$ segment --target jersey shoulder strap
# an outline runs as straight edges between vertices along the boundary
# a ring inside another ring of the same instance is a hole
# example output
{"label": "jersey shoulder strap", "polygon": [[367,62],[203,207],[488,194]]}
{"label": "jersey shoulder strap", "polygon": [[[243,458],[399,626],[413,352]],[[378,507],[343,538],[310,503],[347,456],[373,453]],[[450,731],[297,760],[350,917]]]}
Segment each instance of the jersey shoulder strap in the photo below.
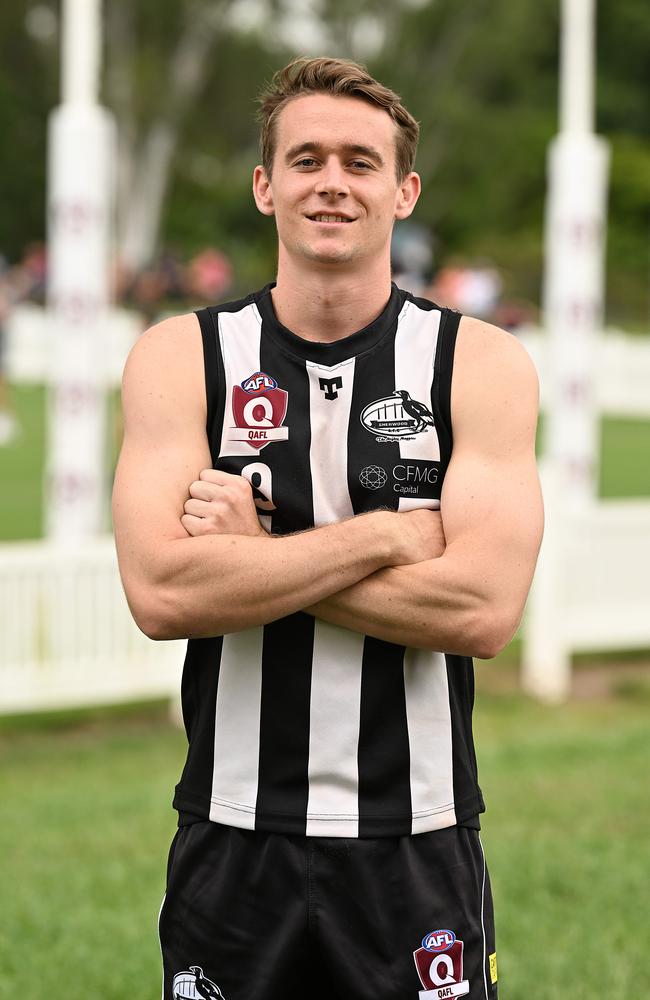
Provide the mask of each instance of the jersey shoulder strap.
{"label": "jersey shoulder strap", "polygon": [[195,312],[200,325],[203,345],[204,370],[207,406],[206,429],[208,440],[212,446],[219,410],[222,409],[225,391],[225,375],[219,342],[218,321],[218,312],[210,308],[204,308]]}
{"label": "jersey shoulder strap", "polygon": [[[219,456],[213,452],[219,438],[225,403],[226,382],[219,330],[219,314],[224,313],[239,313],[256,300],[271,286],[267,286],[263,289],[252,293],[240,299],[200,309],[195,311],[201,330],[203,345],[207,409],[206,429],[211,447],[213,462]],[[218,428],[219,434],[214,436]]]}
{"label": "jersey shoulder strap", "polygon": [[453,439],[451,415],[451,388],[456,340],[460,321],[462,317],[460,313],[444,307],[441,311],[441,316],[436,351],[433,390],[434,404],[438,415],[441,452],[449,460],[453,445]]}

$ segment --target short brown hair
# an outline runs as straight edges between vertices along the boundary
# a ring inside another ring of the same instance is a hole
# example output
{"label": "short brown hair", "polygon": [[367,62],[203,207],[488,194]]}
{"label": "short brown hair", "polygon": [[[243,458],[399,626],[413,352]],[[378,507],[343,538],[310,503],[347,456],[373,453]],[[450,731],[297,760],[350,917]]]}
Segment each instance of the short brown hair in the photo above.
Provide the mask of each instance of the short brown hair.
{"label": "short brown hair", "polygon": [[396,124],[396,172],[398,181],[402,181],[413,169],[419,134],[419,124],[402,104],[398,95],[375,80],[363,65],[347,60],[324,57],[311,58],[298,57],[274,75],[259,97],[260,148],[262,163],[267,174],[271,176],[276,145],[278,116],[289,101],[300,96],[317,93],[356,97],[385,110]]}

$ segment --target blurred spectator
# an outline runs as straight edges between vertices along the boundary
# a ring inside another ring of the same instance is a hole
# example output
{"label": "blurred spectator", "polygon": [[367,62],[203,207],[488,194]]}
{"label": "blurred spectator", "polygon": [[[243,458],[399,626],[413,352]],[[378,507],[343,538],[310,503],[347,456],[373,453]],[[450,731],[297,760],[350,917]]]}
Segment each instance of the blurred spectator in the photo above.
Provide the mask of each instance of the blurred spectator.
{"label": "blurred spectator", "polygon": [[188,269],[188,289],[191,295],[198,299],[212,303],[223,295],[232,284],[232,269],[228,258],[221,252],[213,248],[206,248],[194,257],[190,262]]}
{"label": "blurred spectator", "polygon": [[25,248],[22,259],[11,272],[11,284],[13,291],[13,297],[15,302],[25,299],[43,304],[45,298],[47,275],[47,252],[46,245],[41,242],[32,242]]}
{"label": "blurred spectator", "polygon": [[435,302],[474,317],[489,319],[493,316],[499,301],[502,285],[500,274],[494,266],[485,263],[479,265],[451,264],[439,269],[429,289],[429,295]]}
{"label": "blurred spectator", "polygon": [[391,246],[391,267],[393,281],[400,287],[416,295],[425,295],[431,271],[433,258],[433,238],[429,228],[409,220],[396,223],[393,231]]}
{"label": "blurred spectator", "polygon": [[118,261],[113,266],[113,289],[116,302],[121,302],[138,310],[143,314],[144,321],[148,325],[170,306],[186,305],[193,308],[199,305],[216,303],[231,287],[233,277],[231,263],[224,253],[215,248],[202,249],[186,266],[177,253],[168,248],[162,251],[156,260],[136,274],[130,274]]}
{"label": "blurred spectator", "polygon": [[158,267],[165,290],[165,298],[177,302],[187,298],[187,287],[186,268],[178,255],[170,249],[166,249],[161,253],[158,263]]}
{"label": "blurred spectator", "polygon": [[10,280],[10,272],[5,258],[0,255],[0,447],[8,444],[16,438],[18,431],[18,423],[9,396],[5,370],[6,326],[12,302],[12,292]]}
{"label": "blurred spectator", "polygon": [[509,300],[499,303],[494,313],[493,322],[502,328],[514,333],[521,327],[539,324],[539,311],[532,303],[521,300]]}
{"label": "blurred spectator", "polygon": [[[149,325],[169,309],[181,307],[194,308],[202,305],[216,303],[228,293],[233,284],[233,272],[230,260],[222,251],[214,247],[207,247],[199,251],[187,264],[177,252],[165,247],[155,260],[134,275],[117,259],[112,262],[111,275],[111,295],[114,303],[124,305],[142,313],[144,325]],[[44,304],[47,279],[47,256],[45,243],[33,242],[26,247],[20,261],[11,267],[5,261],[0,267],[2,323],[12,306],[22,301]]]}

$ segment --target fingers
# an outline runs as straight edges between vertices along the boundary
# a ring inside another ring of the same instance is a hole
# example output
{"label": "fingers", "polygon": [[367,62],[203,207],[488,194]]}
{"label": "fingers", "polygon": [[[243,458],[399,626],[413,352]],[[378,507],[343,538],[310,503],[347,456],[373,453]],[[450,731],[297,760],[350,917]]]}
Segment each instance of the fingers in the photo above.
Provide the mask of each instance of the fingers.
{"label": "fingers", "polygon": [[190,496],[200,500],[209,501],[217,496],[217,492],[225,488],[234,490],[238,496],[249,496],[252,492],[250,483],[240,475],[229,474],[216,469],[205,469],[200,472],[200,479],[190,484],[189,491]]}
{"label": "fingers", "polygon": [[205,519],[188,514],[183,514],[180,519],[182,525],[189,535],[193,537],[210,533],[210,530],[206,523]]}
{"label": "fingers", "polygon": [[211,508],[210,502],[196,499],[188,499],[184,505],[184,510],[186,514],[192,515],[198,518],[202,518],[206,517]]}
{"label": "fingers", "polygon": [[214,485],[201,481],[195,481],[189,485],[189,492],[190,496],[196,499],[204,501],[209,501],[221,487],[217,487]]}
{"label": "fingers", "polygon": [[211,469],[205,469],[200,472],[200,480],[206,482],[221,486],[233,486],[244,484],[250,488],[250,484],[239,475],[235,475],[223,472],[219,470]]}

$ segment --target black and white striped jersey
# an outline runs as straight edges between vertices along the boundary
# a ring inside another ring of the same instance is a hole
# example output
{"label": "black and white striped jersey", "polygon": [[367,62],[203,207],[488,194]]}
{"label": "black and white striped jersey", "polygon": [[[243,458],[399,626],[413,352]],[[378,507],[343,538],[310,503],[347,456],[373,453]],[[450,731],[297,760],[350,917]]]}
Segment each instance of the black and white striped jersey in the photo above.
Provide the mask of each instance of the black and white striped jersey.
{"label": "black and white striped jersey", "polygon": [[[184,823],[199,818],[250,829],[334,837],[385,836],[418,833],[458,824],[475,825],[484,806],[478,784],[471,723],[474,687],[472,658],[400,646],[317,620],[300,611],[270,624],[221,637],[188,640],[182,687],[183,713],[189,741],[188,757],[174,801]],[[458,315],[394,286],[383,314],[363,330],[331,344],[306,341],[282,326],[274,314],[270,285],[240,301],[198,311],[203,340],[208,408],[207,429],[214,468],[249,479],[263,525],[277,535],[320,526],[381,507],[402,511],[422,507],[439,508],[442,484],[451,453],[450,389]]]}

